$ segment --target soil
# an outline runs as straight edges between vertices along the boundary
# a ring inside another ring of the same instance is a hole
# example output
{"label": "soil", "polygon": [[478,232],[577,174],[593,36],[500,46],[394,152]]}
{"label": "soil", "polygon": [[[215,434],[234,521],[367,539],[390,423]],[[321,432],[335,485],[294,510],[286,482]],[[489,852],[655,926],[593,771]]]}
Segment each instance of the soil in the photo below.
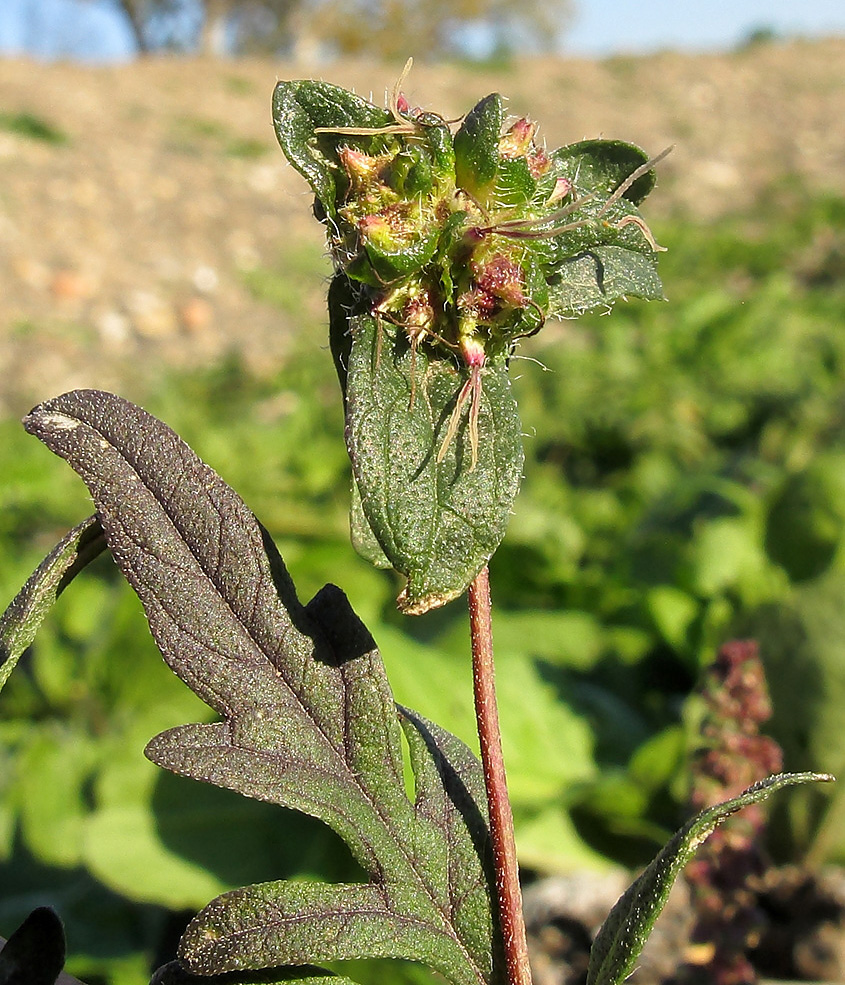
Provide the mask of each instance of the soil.
{"label": "soil", "polygon": [[[17,416],[44,397],[82,384],[117,389],[136,400],[163,366],[208,364],[234,348],[258,372],[273,372],[301,331],[324,333],[322,231],[310,216],[310,197],[304,183],[280,156],[270,122],[270,94],[277,78],[321,77],[382,99],[400,66],[360,61],[313,66],[271,62],[153,58],[130,65],[98,68],[7,59],[0,63],[0,410]],[[487,91],[503,90],[514,114],[529,113],[543,124],[541,133],[551,147],[585,137],[610,136],[631,140],[655,153],[671,143],[676,148],[660,169],[660,187],[647,206],[651,220],[678,211],[700,222],[739,207],[783,179],[805,191],[840,190],[845,179],[845,89],[840,82],[845,40],[760,45],[728,55],[662,55],[601,61],[533,59],[493,68],[416,64],[405,87],[412,102],[456,118]],[[57,129],[67,140],[57,144],[20,133],[12,122],[16,114],[29,114]],[[268,300],[260,278],[267,269],[282,276],[283,296]]]}
{"label": "soil", "polygon": [[[772,868],[755,886],[756,929],[745,955],[751,963],[750,977],[737,978],[717,971],[720,957],[725,967],[731,955],[719,954],[712,941],[693,944],[695,915],[683,877],[676,883],[632,974],[625,980],[634,985],[752,985],[754,973],[767,981],[780,980],[845,983],[845,871],[833,867],[814,874],[794,867]],[[588,872],[543,880],[528,887],[524,900],[534,985],[585,985],[591,942],[612,907],[631,881],[628,873],[616,870],[603,874]]]}

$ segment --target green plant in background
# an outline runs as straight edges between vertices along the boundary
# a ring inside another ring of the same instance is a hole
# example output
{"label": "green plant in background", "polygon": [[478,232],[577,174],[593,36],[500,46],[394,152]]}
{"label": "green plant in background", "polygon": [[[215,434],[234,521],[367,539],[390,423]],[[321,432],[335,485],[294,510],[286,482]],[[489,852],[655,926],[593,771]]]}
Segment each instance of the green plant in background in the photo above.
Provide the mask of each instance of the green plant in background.
{"label": "green plant in background", "polygon": [[52,123],[30,112],[23,111],[18,113],[0,112],[0,129],[24,138],[55,145],[61,145],[68,142],[68,135]]}
{"label": "green plant in background", "polygon": [[[507,387],[503,385],[498,391],[492,385],[488,386],[490,370],[501,375],[502,353],[495,350],[497,345],[504,345],[505,352],[510,340],[523,332],[532,331],[537,324],[540,314],[538,308],[543,308],[535,295],[530,296],[533,303],[524,303],[527,297],[526,283],[530,281],[532,289],[543,293],[537,272],[543,277],[545,289],[551,293],[564,281],[556,282],[554,275],[549,276],[548,260],[543,260],[544,250],[557,250],[557,257],[567,270],[582,268],[578,276],[575,278],[575,287],[586,292],[585,297],[596,297],[598,279],[596,275],[603,265],[597,265],[594,257],[588,257],[590,263],[585,267],[581,253],[584,236],[608,237],[613,241],[608,244],[593,244],[592,253],[617,246],[617,238],[624,234],[630,243],[636,242],[637,248],[632,251],[652,264],[654,245],[640,221],[631,212],[622,200],[625,199],[625,193],[636,186],[631,184],[615,199],[612,197],[638,169],[651,163],[626,145],[617,145],[611,142],[593,142],[584,155],[588,159],[600,158],[605,152],[613,158],[619,147],[624,148],[623,158],[628,166],[620,168],[617,160],[612,166],[618,168],[615,181],[605,175],[603,184],[600,180],[597,190],[576,188],[576,193],[583,191],[579,198],[572,194],[572,187],[567,194],[572,195],[569,203],[559,206],[560,199],[553,199],[554,187],[565,188],[565,183],[576,184],[567,171],[557,176],[565,181],[558,187],[557,180],[548,197],[529,196],[516,203],[526,209],[529,205],[539,214],[519,214],[519,209],[512,202],[505,205],[515,210],[504,215],[498,214],[490,219],[499,224],[485,231],[477,222],[478,216],[473,215],[470,208],[462,208],[466,204],[460,199],[449,198],[448,192],[444,192],[445,198],[439,198],[438,203],[442,203],[444,200],[455,202],[455,211],[451,214],[459,217],[450,224],[450,217],[445,217],[444,227],[431,234],[435,244],[432,253],[415,266],[421,257],[425,257],[428,246],[421,253],[411,249],[408,252],[415,255],[409,270],[402,272],[396,283],[386,283],[385,272],[390,273],[391,267],[384,267],[385,256],[392,251],[383,249],[384,241],[379,241],[364,248],[365,257],[360,252],[350,257],[350,262],[357,260],[358,266],[346,278],[334,286],[333,342],[342,378],[346,386],[347,408],[350,413],[351,444],[355,448],[354,400],[349,398],[355,392],[351,378],[360,369],[359,382],[354,385],[366,390],[366,382],[370,376],[378,377],[377,382],[381,382],[382,375],[388,385],[386,407],[382,407],[399,418],[400,424],[404,424],[404,418],[408,418],[413,398],[413,406],[429,405],[434,400],[434,406],[437,406],[436,398],[441,400],[443,411],[436,421],[423,419],[423,431],[433,464],[429,463],[434,472],[436,489],[438,476],[450,472],[453,485],[460,482],[481,483],[487,468],[483,457],[490,449],[490,442],[485,443],[485,437],[489,437],[488,425],[481,426],[486,412],[485,408],[494,405],[502,394],[507,402]],[[109,404],[104,397],[62,397],[58,403],[48,405],[31,418],[32,428],[44,429],[45,438],[59,450],[59,445],[82,471],[92,468],[96,473],[101,473],[105,462],[96,460],[98,441],[90,441],[92,426],[95,431],[101,431],[103,426],[103,406],[107,406],[112,412],[119,411],[115,416],[117,429],[112,438],[119,457],[132,462],[134,470],[142,464],[136,459],[136,449],[126,432],[121,433],[120,421],[135,421],[142,430],[156,435],[161,447],[178,448],[177,458],[183,467],[187,461],[193,461],[184,446],[172,444],[172,436],[169,433],[158,430],[163,426],[143,416],[136,417],[137,412],[123,404]],[[383,152],[389,159],[384,164],[388,164],[390,178],[405,165],[405,157],[415,158],[412,151],[420,151],[422,164],[432,145],[420,138],[421,127],[428,126],[440,134],[425,134],[435,140],[435,150],[443,150],[444,128],[430,120],[427,123],[420,123],[417,114],[401,106],[398,96],[394,101],[393,113],[387,113],[367,104],[366,117],[363,121],[359,115],[334,116],[331,119],[309,120],[312,130],[320,130],[317,146],[320,150],[313,159],[316,164],[327,168],[326,160],[335,167],[331,173],[344,180],[351,180],[349,172],[338,168],[338,161],[332,161],[331,155],[341,150],[340,144],[360,146],[363,142],[366,146],[362,149],[369,157],[375,156],[373,152],[372,142],[390,145]],[[393,535],[394,511],[398,510],[400,531],[403,523],[406,525],[410,524],[401,512],[406,504],[392,500],[386,494],[383,500],[378,499],[382,495],[377,484],[369,499],[361,492],[358,511],[353,515],[353,523],[357,524],[358,542],[372,556],[373,536],[388,541],[386,549],[384,544],[379,545],[385,554],[396,549],[389,539]],[[627,961],[634,951],[623,942],[632,934],[641,936],[642,926],[628,928],[618,912],[610,924],[604,939],[604,945],[598,948],[594,975],[596,980],[617,980],[624,975]],[[677,861],[683,857],[690,841],[699,837],[713,823],[718,815],[710,814],[686,832],[685,838],[675,842],[670,852],[661,856],[660,865],[650,871],[649,877],[639,884],[639,886],[626,905],[639,910],[643,896],[637,897],[637,891],[654,898],[658,903],[667,878],[674,876]],[[511,158],[507,138],[514,135],[505,135],[504,153],[501,151],[501,145],[498,143],[499,132],[495,130],[495,140],[491,138],[491,119],[495,119],[496,98],[485,100],[475,113],[475,120],[486,124],[479,127],[480,165],[489,168],[491,158],[496,166],[495,171],[508,172],[510,165],[502,163],[516,160],[518,163],[521,155]],[[417,774],[417,793],[419,795],[422,784],[423,802],[427,796],[442,796],[437,785],[431,787],[431,769],[427,765],[427,757],[434,754],[444,741],[450,751],[443,754],[454,758],[455,754],[459,759],[465,754],[445,736],[437,737],[436,729],[428,734],[435,746],[427,745],[425,751],[420,744],[413,745],[414,721],[419,719],[405,718],[405,728],[416,754],[414,765]],[[161,594],[163,590],[172,592],[172,584],[168,590],[168,578],[171,578],[174,570],[180,569],[178,564],[173,568],[173,559],[182,548],[166,539],[160,540],[163,528],[169,529],[159,513],[150,514],[146,518],[152,525],[146,529],[164,553],[152,559],[164,563],[170,561],[171,567],[168,575],[158,568],[152,585],[153,596],[157,593]],[[366,233],[378,230],[378,223],[371,220],[386,210],[386,215],[380,217],[387,220],[388,234],[397,232],[391,224],[396,213],[392,208],[397,203],[384,200],[385,190],[367,186],[362,193],[367,198],[372,192],[376,196],[373,204],[375,211],[366,211],[359,216],[352,210],[350,217],[357,230],[361,225]],[[425,943],[425,934],[421,933],[406,940],[404,953],[419,958],[424,951],[428,961],[446,971],[455,978],[461,973],[456,970],[442,947],[435,947],[431,942]],[[436,324],[411,325],[406,316],[410,315],[405,306],[400,311],[392,307],[395,304],[405,305],[421,297],[431,302],[434,299],[432,307],[446,322],[446,327],[441,326],[440,330]],[[99,781],[98,797],[106,804],[106,820],[113,820],[108,818],[108,804],[111,802],[119,814],[129,784],[120,785],[122,775],[118,768],[111,773],[111,782]],[[170,462],[161,459],[149,460],[143,464],[148,478],[140,484],[152,489],[156,482],[176,482]],[[217,700],[225,700],[231,712],[231,720],[237,731],[240,727],[237,722],[243,719],[244,698],[248,697],[248,705],[255,698],[232,691],[228,698],[223,696],[230,692],[221,690],[219,684],[214,685],[214,692],[217,695]],[[490,950],[491,944],[479,944],[485,933],[477,918],[472,918],[472,928],[460,932],[467,935],[468,932],[472,941],[474,950],[480,956],[472,960],[490,961],[493,968],[495,951]],[[264,905],[254,892],[232,898],[235,901],[227,919],[231,916],[237,922],[238,919],[246,919],[245,914],[258,912],[257,907]],[[281,587],[294,625],[304,618],[306,627],[318,614],[323,603],[312,603],[306,609],[311,610],[311,616],[303,616],[298,605],[289,594],[289,590],[283,577]],[[240,570],[237,565],[249,562],[263,565],[260,553],[257,556],[240,543],[227,555],[222,571],[231,561],[231,575]],[[219,481],[202,472],[203,482],[210,483],[208,489],[217,489],[221,497],[218,504],[223,503],[226,508],[221,512],[228,513],[231,510],[231,516],[241,517],[244,515],[237,501],[231,498],[230,493],[217,485]],[[203,530],[203,535],[198,542],[190,541],[189,548],[199,550],[208,540],[208,524],[216,522],[213,517],[191,509],[191,524],[199,524],[190,528],[194,531]],[[464,285],[456,286],[454,277],[451,287],[448,285],[448,278],[445,277],[443,263],[448,268],[450,264],[470,260],[470,265],[465,273],[470,278]],[[365,853],[362,855],[359,833],[344,826],[344,834],[352,838],[351,846],[362,863],[368,875],[372,875],[371,860]],[[427,388],[429,377],[440,374],[448,381],[450,392],[448,397],[433,397]],[[281,946],[278,943],[269,945],[267,941],[257,942],[255,949],[246,960],[255,961],[256,959],[265,962],[279,953],[272,950],[273,946]],[[497,259],[498,253],[493,249],[491,257],[485,254],[476,259],[473,252],[481,242],[486,250],[490,248],[490,243],[495,245],[499,236],[504,242],[506,264]],[[207,881],[201,886],[202,877],[199,878],[199,882],[195,881],[190,891],[184,894],[183,905],[189,906],[197,894],[200,894],[207,889],[206,898],[217,890]],[[356,953],[380,953],[376,929],[379,919],[374,918],[369,924],[368,943]],[[445,570],[445,588],[435,586],[434,597],[439,601],[442,595],[454,591],[455,565],[450,565]],[[162,883],[167,882],[170,874],[180,878],[196,876],[198,873],[189,866],[179,866],[178,859],[171,859],[176,868],[162,873]],[[522,145],[522,177],[525,177],[525,169],[532,180],[537,180],[527,163],[528,156],[537,157],[531,145],[530,140]],[[347,100],[354,104],[356,111],[365,112],[361,110],[361,102],[333,87],[328,87],[334,99],[343,106]],[[466,782],[471,789],[475,784],[476,796],[472,799],[479,806],[477,768],[471,765],[471,760],[462,760],[465,769],[469,771],[466,776],[476,776],[472,783]],[[467,255],[451,237],[458,235],[458,232],[465,236],[469,234],[471,240],[477,240]],[[376,767],[381,754],[375,748],[365,744],[356,754],[365,756]],[[466,360],[466,351],[473,351],[471,343],[479,341],[485,357],[473,366],[472,359]],[[55,560],[52,570],[59,573],[72,554],[76,542],[72,538],[67,549],[69,552]],[[272,794],[273,799],[284,801],[289,797],[302,797],[302,790],[291,791],[281,787]],[[265,700],[270,717],[276,718],[278,700],[269,687]],[[135,799],[139,802],[134,816],[142,824],[148,810],[149,801],[143,797]],[[357,332],[357,338],[362,341],[363,356],[356,364],[348,360],[356,342],[355,333]],[[130,556],[140,544],[130,535],[128,541],[120,541],[127,550],[123,554],[128,566]],[[198,711],[195,700],[189,710],[177,713],[176,718],[186,715],[188,718],[196,719],[207,715],[205,711]],[[47,595],[48,600],[53,589],[50,586],[49,578],[45,581],[42,579],[34,588],[36,594]],[[230,638],[232,627],[218,627],[214,632],[218,639],[214,649],[219,649],[217,644]],[[424,292],[417,293],[417,289],[409,282],[415,278],[427,279],[431,282]],[[435,581],[443,577],[443,573],[436,570],[436,565],[430,563],[430,558],[426,558],[426,576],[430,578],[433,570]],[[313,89],[310,92],[326,96],[327,88],[317,84],[295,83],[291,86],[302,87],[312,85]],[[393,793],[380,792],[379,796],[398,797],[396,762],[390,767],[394,771]],[[272,552],[269,555],[271,576],[278,582],[281,576]],[[568,159],[566,150],[550,156],[564,169]],[[587,645],[595,650],[595,636],[591,642],[588,622],[583,623],[586,635],[582,632],[582,637],[586,639]],[[409,230],[411,247],[418,245],[419,227]],[[349,243],[360,243],[351,227],[346,234],[351,238],[344,248],[352,255]],[[436,222],[442,221],[443,204],[432,206]],[[323,489],[330,488],[337,475],[332,464],[327,485],[323,479]],[[116,868],[108,860],[101,862],[98,871],[105,873]],[[317,889],[311,895],[312,902],[319,902],[322,893],[329,893],[329,889]],[[608,939],[623,941],[621,949],[611,946],[606,952],[603,946],[608,944]],[[368,263],[373,268],[382,271],[372,284],[373,277],[366,273]],[[577,174],[592,171],[601,174],[601,168],[578,167]],[[345,328],[353,327],[352,347],[344,335]],[[397,149],[391,144],[392,141],[406,142],[409,146],[407,154],[404,147]],[[347,788],[346,794],[341,786],[341,796],[355,798],[354,788]],[[368,773],[363,780],[364,784],[377,781],[377,775]],[[478,440],[473,439],[474,413],[477,411],[478,423],[477,423],[477,434]],[[480,563],[483,564],[489,554],[485,554],[490,545],[481,548]],[[211,908],[205,919],[215,920],[215,913],[226,912]],[[390,297],[384,310],[376,312],[387,301],[379,296],[386,290]],[[458,160],[457,148],[461,144],[456,133],[452,149],[456,151],[455,160]],[[540,253],[535,265],[528,250],[528,247]],[[473,576],[472,568],[468,571],[464,562],[463,579]],[[449,413],[444,411],[448,408],[450,399],[454,402],[455,407],[459,408]],[[501,297],[489,288],[496,285],[497,292],[504,285],[504,294]],[[233,611],[239,611],[234,603],[242,604],[236,595],[232,597]],[[414,823],[407,827],[413,837],[418,837]],[[113,529],[109,534],[116,545],[120,539]],[[634,182],[642,182],[648,176],[648,168]],[[383,515],[379,514],[380,501],[388,504]],[[416,858],[416,867],[423,866],[426,858]],[[546,788],[545,797],[553,796],[560,788],[550,791]],[[583,276],[583,269],[592,270],[592,278]],[[415,573],[404,568],[403,564],[397,565],[406,575]],[[523,574],[531,568],[520,564],[519,570]],[[366,886],[367,875],[361,876],[359,871],[358,878]],[[617,205],[625,214],[614,214],[613,209]],[[337,871],[323,878],[340,878]],[[336,649],[339,641],[331,640],[328,644]],[[518,622],[513,623],[514,635],[518,635]],[[419,829],[430,832],[426,837],[432,837],[431,829],[425,826]],[[574,289],[570,283],[561,288],[562,291]],[[283,895],[291,890],[279,887],[278,892]],[[296,662],[300,659],[295,654],[286,658]],[[349,311],[337,304],[339,299],[342,305],[352,305]],[[405,129],[413,132],[397,132],[397,129],[407,125]],[[538,316],[533,326],[530,322],[533,313]],[[558,214],[571,206],[579,206],[571,209],[568,213]],[[280,901],[271,897],[264,902],[269,905],[272,898],[275,904]],[[378,133],[361,133],[362,130],[378,130]],[[622,222],[628,215],[637,221]],[[328,456],[331,463],[337,462],[337,456]],[[346,823],[335,819],[335,828]],[[531,709],[531,716],[539,714],[539,709]],[[81,804],[77,821],[85,811]],[[478,897],[473,905],[478,916]],[[397,257],[388,258],[391,264],[398,262]],[[341,898],[332,891],[332,899],[336,901]],[[177,975],[181,973],[171,969],[167,974]],[[146,535],[141,538],[141,543],[154,543],[146,540]],[[386,727],[385,735],[389,735],[393,727]],[[25,640],[17,639],[18,650]],[[495,276],[490,275],[490,264],[492,263]],[[130,481],[130,488],[136,488],[135,480]],[[125,673],[120,674],[122,684],[127,676]],[[454,679],[454,669],[446,672]],[[382,884],[382,888],[391,885],[390,880]],[[279,973],[282,977],[289,977],[289,972]],[[123,531],[123,533],[137,534],[139,531]],[[478,548],[473,566],[478,563]],[[325,109],[325,101],[316,100]],[[414,328],[424,328],[423,332],[415,332]],[[180,661],[174,650],[174,662]],[[400,799],[393,802],[401,805],[405,802]],[[351,314],[352,318],[344,322],[344,317]],[[446,327],[456,332],[450,336]],[[431,373],[428,372],[430,364],[435,367]],[[607,210],[602,211],[608,201],[610,205]],[[93,447],[94,459],[88,453]],[[506,223],[513,221],[516,224],[509,227]],[[187,762],[181,752],[183,766]],[[440,185],[437,186],[437,194],[442,192]],[[515,285],[523,292],[521,294],[514,289]],[[343,131],[341,127],[349,127],[352,130]],[[521,245],[518,253],[514,243]],[[451,187],[448,181],[444,182],[447,189]],[[297,90],[297,95],[302,96],[302,89]],[[389,739],[387,749],[395,739]],[[443,787],[449,799],[448,787]],[[468,872],[474,863],[468,862]],[[487,947],[487,958],[484,957],[484,948]],[[277,100],[282,98],[283,93],[277,94]],[[54,424],[59,430],[50,431]],[[618,634],[620,644],[623,642],[623,637]],[[295,940],[291,939],[290,946],[295,946]],[[334,955],[348,957],[348,953]],[[42,666],[47,666],[47,661],[41,661]],[[308,769],[319,765],[319,760]],[[490,211],[490,203],[488,202],[486,211]],[[401,228],[403,232],[408,231],[404,225]],[[255,544],[254,532],[250,536]],[[496,424],[495,414],[490,415]],[[77,438],[82,442],[77,448]],[[401,679],[401,674],[391,675]],[[296,806],[301,806],[302,801],[297,801]],[[207,934],[205,940],[215,935]],[[403,117],[405,125],[397,117]],[[570,620],[570,626],[578,624]],[[382,787],[382,781],[378,780],[378,786]],[[600,260],[604,259],[601,253],[598,254]],[[440,292],[435,298],[435,289]],[[468,132],[463,128],[457,132]],[[396,158],[402,158],[397,165]],[[142,558],[146,564],[149,558]],[[328,671],[321,671],[324,677]],[[560,224],[569,228],[561,229]],[[419,814],[420,800],[417,801]],[[308,100],[300,100],[300,105]],[[523,189],[531,186],[523,184]],[[126,497],[126,505],[131,497]],[[297,626],[297,631],[301,632],[301,627]],[[236,780],[240,784],[247,781]],[[179,811],[171,811],[171,816]],[[433,180],[431,188],[436,187]],[[362,268],[367,276],[361,274]],[[460,394],[466,393],[462,400]],[[236,617],[243,621],[242,615]],[[230,776],[229,782],[235,783]],[[362,440],[366,444],[366,435]],[[347,858],[346,865],[351,866]],[[390,191],[390,184],[385,186]],[[586,196],[586,201],[579,201]],[[498,202],[493,200],[498,209]],[[121,552],[114,552],[117,557]],[[531,235],[514,235],[516,233]],[[573,306],[572,310],[576,310],[577,306]],[[102,487],[105,496],[105,486]],[[146,510],[141,510],[141,513],[146,513]],[[269,550],[269,545],[263,544]],[[211,623],[206,623],[206,626],[211,626]],[[109,830],[114,833],[114,827]],[[627,912],[625,908],[620,913]],[[235,526],[240,526],[240,521]],[[354,452],[353,452],[353,463],[354,463]],[[314,451],[314,449],[308,449]]]}
{"label": "green plant in background", "polygon": [[[841,524],[836,531],[836,463],[841,455],[843,339],[835,329],[845,309],[841,264],[842,199],[821,196],[811,201],[790,182],[772,189],[766,201],[778,203],[778,220],[765,223],[764,203],[707,231],[684,224],[660,235],[672,247],[665,259],[673,285],[673,303],[636,313],[624,307],[600,325],[566,326],[566,334],[535,346],[534,353],[556,374],[535,375],[520,394],[520,406],[537,431],[525,513],[518,512],[493,566],[498,586],[514,605],[532,598],[590,614],[597,636],[594,665],[574,683],[569,668],[548,668],[605,737],[600,755],[606,767],[598,786],[587,785],[575,806],[581,830],[595,846],[633,861],[642,859],[643,819],[665,817],[665,786],[642,786],[655,780],[655,763],[671,772],[677,705],[721,641],[730,635],[759,636],[773,693],[774,715],[770,728],[798,768],[839,769],[836,736],[841,734],[841,661],[828,629],[814,629],[805,618],[798,638],[776,628],[806,598],[829,626],[840,609]],[[801,859],[830,798],[800,795],[777,807],[772,832],[782,858]],[[784,522],[783,497],[795,487],[818,490]],[[784,549],[785,540],[804,543],[804,565],[811,557],[815,575],[808,580]],[[833,819],[818,859],[838,860],[839,824]],[[506,583],[518,559],[520,578]],[[566,516],[565,524],[551,524],[548,515]],[[609,816],[614,799],[621,811]]]}

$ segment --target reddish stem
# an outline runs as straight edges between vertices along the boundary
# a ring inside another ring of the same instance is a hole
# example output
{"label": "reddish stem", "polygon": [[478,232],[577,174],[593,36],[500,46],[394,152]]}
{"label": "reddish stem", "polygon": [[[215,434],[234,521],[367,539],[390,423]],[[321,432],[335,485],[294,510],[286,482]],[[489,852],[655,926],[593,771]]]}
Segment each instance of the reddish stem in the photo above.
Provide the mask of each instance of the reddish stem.
{"label": "reddish stem", "polygon": [[511,809],[508,795],[496,700],[491,617],[491,605],[488,570],[485,566],[470,586],[468,593],[472,648],[474,692],[477,723],[488,803],[498,910],[503,939],[508,985],[531,985],[531,981]]}

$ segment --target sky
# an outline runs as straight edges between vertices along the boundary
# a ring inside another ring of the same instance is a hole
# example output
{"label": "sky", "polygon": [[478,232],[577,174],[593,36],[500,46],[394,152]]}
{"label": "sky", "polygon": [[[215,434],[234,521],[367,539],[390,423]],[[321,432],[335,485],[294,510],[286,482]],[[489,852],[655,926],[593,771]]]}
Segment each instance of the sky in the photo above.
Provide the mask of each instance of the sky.
{"label": "sky", "polygon": [[[692,51],[729,49],[739,44],[757,29],[771,29],[779,36],[819,37],[832,34],[845,37],[845,2],[841,0],[574,0],[575,15],[563,37],[561,49],[564,54],[598,57],[624,53],[640,54],[668,48]],[[131,58],[132,42],[128,31],[105,0],[0,0],[0,55],[28,53],[42,58],[75,57],[89,61],[111,61]]]}
{"label": "sky", "polygon": [[693,51],[733,48],[756,29],[771,27],[778,35],[816,37],[830,35],[845,36],[845,2],[841,0],[576,0],[576,17],[564,39],[565,51],[572,54],[596,56],[620,53],[645,53],[670,47]]}

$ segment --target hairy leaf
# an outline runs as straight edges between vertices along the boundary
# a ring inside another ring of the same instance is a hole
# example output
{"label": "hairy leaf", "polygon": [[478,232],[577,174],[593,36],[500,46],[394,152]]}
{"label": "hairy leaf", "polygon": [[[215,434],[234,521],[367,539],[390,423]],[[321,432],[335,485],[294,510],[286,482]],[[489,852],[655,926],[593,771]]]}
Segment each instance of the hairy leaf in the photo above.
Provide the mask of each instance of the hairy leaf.
{"label": "hairy leaf", "polygon": [[[562,176],[570,178],[577,186],[585,191],[594,192],[601,198],[606,198],[637,169],[648,162],[648,158],[641,148],[629,143],[617,140],[589,139],[564,146],[552,152],[552,173],[555,177]],[[655,170],[650,170],[636,180],[625,193],[624,197],[636,205],[640,204],[654,188],[656,181]]]}
{"label": "hairy leaf", "polygon": [[[350,281],[344,274],[338,274],[331,280],[328,295],[330,346],[343,397],[345,408],[346,404],[348,373],[352,342],[350,319],[354,313],[366,313],[366,305],[361,305],[361,298],[353,289]],[[356,480],[353,477],[351,487],[350,524],[351,541],[358,554],[378,568],[390,568],[392,563],[385,553],[365,514]]]}
{"label": "hairy leaf", "polygon": [[112,554],[142,602],[156,642],[172,669],[223,718],[217,724],[185,726],[167,731],[149,743],[148,757],[168,769],[311,814],[335,829],[372,879],[368,884],[266,883],[222,895],[199,914],[184,936],[179,956],[193,973],[209,974],[356,957],[402,957],[427,963],[458,985],[498,981],[499,963],[494,957],[487,832],[481,766],[460,741],[410,712],[401,713],[417,787],[413,804],[405,794],[399,720],[376,646],[340,591],[329,585],[303,607],[269,537],[236,494],[167,427],[127,401],[96,391],[77,391],[44,403],[30,414],[24,425],[77,470],[92,493]]}
{"label": "hairy leaf", "polygon": [[97,517],[93,515],[76,526],[68,533],[41,563],[0,618],[0,690],[5,683],[21,655],[34,639],[38,628],[56,599],[75,576],[81,570],[105,549],[106,542]]}
{"label": "hairy leaf", "polygon": [[654,259],[659,248],[636,207],[654,184],[653,161],[633,145],[615,141],[585,141],[549,154],[534,141],[536,125],[522,117],[503,132],[504,102],[497,92],[485,97],[468,113],[453,137],[445,118],[412,107],[395,91],[387,111],[322,82],[279,82],[274,99],[273,117],[282,148],[316,193],[315,215],[324,223],[337,274],[329,294],[332,347],[346,401],[347,444],[355,474],[351,523],[355,549],[379,567],[388,562],[409,579],[398,605],[408,614],[422,613],[461,594],[501,543],[524,465],[519,421],[508,378],[508,362],[520,339],[540,331],[548,316],[573,316],[628,296],[663,297]]}
{"label": "hairy leaf", "polygon": [[499,142],[504,116],[503,100],[500,94],[494,93],[484,98],[467,114],[454,138],[456,181],[458,186],[476,197],[479,201],[486,202],[487,196],[495,181],[499,168]]}
{"label": "hairy leaf", "polygon": [[326,214],[333,215],[336,210],[336,174],[333,150],[338,138],[329,134],[314,133],[317,128],[355,127],[360,128],[380,128],[394,122],[390,114],[353,93],[335,85],[314,81],[287,81],[278,83],[274,91],[272,113],[278,140],[289,161],[311,185]]}
{"label": "hairy leaf", "polygon": [[403,335],[363,314],[353,319],[346,394],[347,422],[346,437],[363,514],[388,560],[409,580],[398,601],[402,611],[416,615],[457,597],[493,554],[503,538],[521,478],[523,458],[519,417],[504,358],[490,359],[483,370],[478,430],[478,462],[470,468],[469,404],[463,407],[459,427],[452,438],[446,433],[466,374],[450,361],[430,357],[426,351],[411,347]]}
{"label": "hairy leaf", "polygon": [[619,196],[617,191],[636,171],[650,163],[641,148],[621,141],[587,140],[557,149],[551,154],[551,166],[537,188],[540,199],[552,191],[555,182],[563,180],[571,184],[572,200],[545,264],[551,310],[556,316],[573,317],[595,308],[608,308],[618,300],[629,297],[656,300],[663,299],[662,285],[657,272],[656,244],[636,207],[654,187],[657,173],[652,169],[645,171]]}
{"label": "hairy leaf", "polygon": [[634,968],[647,938],[667,899],[675,879],[698,847],[723,820],[740,809],[763,800],[779,789],[796,784],[818,781],[829,781],[834,778],[827,774],[797,773],[772,776],[753,785],[737,797],[703,811],[682,827],[664,847],[648,867],[617,902],[598,934],[592,948],[588,976],[588,985],[620,985]]}
{"label": "hairy leaf", "polygon": [[595,308],[605,308],[621,298],[630,296],[651,300],[663,299],[662,285],[652,258],[630,249],[612,245],[585,248],[563,261],[556,275],[549,283],[549,298],[557,314],[569,316],[578,315]]}

